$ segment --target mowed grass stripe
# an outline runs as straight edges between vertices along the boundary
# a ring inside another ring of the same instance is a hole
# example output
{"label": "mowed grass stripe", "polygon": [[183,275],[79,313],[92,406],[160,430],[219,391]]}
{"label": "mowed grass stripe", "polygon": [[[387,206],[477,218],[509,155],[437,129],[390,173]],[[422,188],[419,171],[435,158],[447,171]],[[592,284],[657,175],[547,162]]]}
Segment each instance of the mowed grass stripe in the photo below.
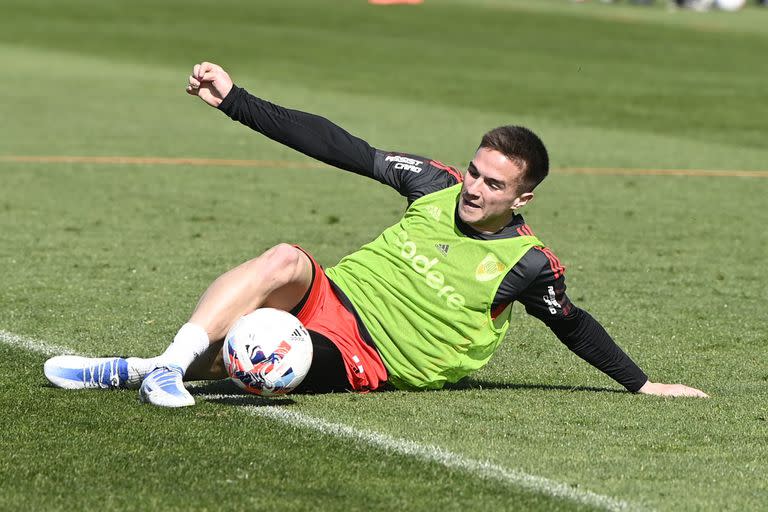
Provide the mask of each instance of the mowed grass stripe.
{"label": "mowed grass stripe", "polygon": [[327,166],[319,162],[304,162],[284,160],[252,160],[232,159],[196,158],[138,157],[112,156],[0,156],[0,161],[5,161],[17,163],[50,163],[122,165],[165,165],[180,166],[184,165],[197,166],[244,167],[269,168],[319,168]]}
{"label": "mowed grass stripe", "polygon": [[[206,166],[259,168],[277,168],[308,169],[329,167],[321,162],[305,162],[285,160],[258,160],[236,159],[148,157],[106,156],[0,156],[0,161],[19,163],[51,163],[119,165],[135,165]],[[664,169],[581,167],[563,167],[551,169],[553,173],[564,174],[611,175],[638,175],[712,177],[745,177],[768,178],[768,171],[726,170],[686,169]]]}
{"label": "mowed grass stripe", "polygon": [[768,178],[768,172],[764,171],[726,170],[682,169],[669,169],[615,168],[583,167],[552,168],[552,172],[560,174],[604,175],[651,176],[678,176],[701,177],[743,177]]}
{"label": "mowed grass stripe", "polygon": [[[555,498],[612,511],[640,511],[644,509],[638,505],[586,490],[581,490],[553,480],[500,466],[489,462],[468,458],[436,446],[420,444],[409,440],[395,438],[373,431],[358,429],[340,423],[336,423],[276,406],[257,407],[253,406],[246,406],[239,409],[249,414],[279,421],[297,427],[310,429],[332,437],[347,439],[379,449],[424,461],[436,463],[453,470],[459,470],[481,479],[496,481]],[[73,354],[72,350],[62,346],[0,330],[0,343],[49,356],[60,354]],[[223,395],[209,394],[202,397],[211,400],[222,400],[242,397],[235,395]]]}

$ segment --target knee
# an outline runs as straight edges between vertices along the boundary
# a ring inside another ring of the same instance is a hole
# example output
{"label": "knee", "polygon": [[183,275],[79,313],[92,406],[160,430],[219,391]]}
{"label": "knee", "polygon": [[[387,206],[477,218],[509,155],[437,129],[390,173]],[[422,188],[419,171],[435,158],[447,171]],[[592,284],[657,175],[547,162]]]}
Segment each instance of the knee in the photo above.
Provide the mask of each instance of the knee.
{"label": "knee", "polygon": [[249,262],[253,273],[262,276],[269,276],[270,280],[273,280],[282,284],[286,284],[295,280],[302,276],[304,272],[306,264],[306,255],[299,249],[287,243],[281,243],[268,250],[259,257]]}
{"label": "knee", "polygon": [[286,243],[281,243],[271,248],[263,254],[271,266],[280,269],[292,270],[301,264],[303,254],[298,248]]}

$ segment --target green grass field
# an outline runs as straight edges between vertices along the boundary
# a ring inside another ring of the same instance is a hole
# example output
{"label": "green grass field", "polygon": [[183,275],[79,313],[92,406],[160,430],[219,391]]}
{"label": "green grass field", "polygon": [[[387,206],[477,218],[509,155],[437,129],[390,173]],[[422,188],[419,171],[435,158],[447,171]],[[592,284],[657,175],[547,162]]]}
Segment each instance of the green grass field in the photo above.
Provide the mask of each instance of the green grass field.
{"label": "green grass field", "polygon": [[[763,269],[768,251],[768,104],[765,100],[768,11],[752,7],[737,14],[670,12],[659,2],[652,8],[545,0],[428,0],[421,6],[373,7],[364,1],[286,0],[199,2],[5,0],[0,18],[0,60],[4,68],[0,145],[0,510],[594,510],[763,510],[768,508],[768,283]],[[41,371],[47,355],[63,350],[80,353],[153,355],[164,349],[209,282],[223,271],[279,242],[299,242],[327,266],[371,239],[403,213],[404,201],[384,186],[327,167],[313,168],[307,158],[260,137],[183,93],[188,73],[201,59],[221,63],[248,91],[276,102],[325,115],[377,147],[423,154],[464,168],[485,130],[507,122],[530,126],[548,142],[554,170],[525,212],[527,221],[566,264],[570,298],[595,316],[654,380],[687,383],[709,392],[711,400],[668,399],[631,395],[570,353],[545,327],[518,308],[518,322],[492,362],[469,381],[440,392],[296,396],[274,401],[239,395],[226,383],[196,383],[197,407],[167,411],[139,404],[136,392],[66,392],[49,387]],[[103,163],[62,157],[218,158],[265,161],[251,166]],[[692,171],[690,176],[648,173],[663,169]]]}

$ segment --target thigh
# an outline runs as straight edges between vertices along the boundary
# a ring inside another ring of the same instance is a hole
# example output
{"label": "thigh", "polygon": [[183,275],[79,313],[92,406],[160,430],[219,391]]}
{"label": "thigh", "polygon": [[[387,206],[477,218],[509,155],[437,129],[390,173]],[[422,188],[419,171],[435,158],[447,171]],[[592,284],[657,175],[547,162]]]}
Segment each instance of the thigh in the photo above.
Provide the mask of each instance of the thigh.
{"label": "thigh", "polygon": [[[308,298],[314,284],[316,271],[313,260],[300,248],[283,243],[267,251],[259,257],[234,269],[224,276],[230,283],[236,283],[250,274],[267,274],[274,279],[269,285],[269,292],[261,303],[250,304],[243,308],[237,314],[228,316],[231,320],[221,326],[219,333],[208,348],[194,360],[185,374],[185,380],[214,380],[228,377],[223,362],[222,349],[223,339],[228,330],[241,315],[249,313],[259,307],[270,307],[287,311],[296,315]],[[201,325],[202,309],[199,305],[190,321]],[[213,313],[221,313],[218,309]]]}
{"label": "thigh", "polygon": [[269,261],[265,263],[261,271],[276,276],[282,274],[281,278],[276,280],[277,286],[270,289],[261,307],[269,307],[289,311],[293,311],[309,292],[313,283],[315,271],[313,263],[308,254],[298,247],[285,244],[281,244],[267,252],[261,257],[266,257]]}
{"label": "thigh", "polygon": [[200,326],[208,332],[211,341],[218,341],[224,338],[227,332],[239,318],[261,307],[270,307],[289,311],[298,304],[311,286],[313,273],[311,260],[302,250],[287,244],[279,244],[261,255],[238,266],[219,276],[208,288],[201,297],[189,321]]}

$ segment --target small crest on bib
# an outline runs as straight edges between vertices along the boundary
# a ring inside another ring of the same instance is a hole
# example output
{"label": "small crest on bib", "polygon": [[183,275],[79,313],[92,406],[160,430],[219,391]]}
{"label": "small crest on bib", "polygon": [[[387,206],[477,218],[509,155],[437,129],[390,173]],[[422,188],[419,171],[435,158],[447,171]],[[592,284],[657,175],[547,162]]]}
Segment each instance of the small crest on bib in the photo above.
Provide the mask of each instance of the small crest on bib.
{"label": "small crest on bib", "polygon": [[484,282],[492,280],[502,274],[507,267],[501,262],[498,259],[494,254],[489,253],[480,263],[476,269],[476,273],[475,276],[478,281]]}

